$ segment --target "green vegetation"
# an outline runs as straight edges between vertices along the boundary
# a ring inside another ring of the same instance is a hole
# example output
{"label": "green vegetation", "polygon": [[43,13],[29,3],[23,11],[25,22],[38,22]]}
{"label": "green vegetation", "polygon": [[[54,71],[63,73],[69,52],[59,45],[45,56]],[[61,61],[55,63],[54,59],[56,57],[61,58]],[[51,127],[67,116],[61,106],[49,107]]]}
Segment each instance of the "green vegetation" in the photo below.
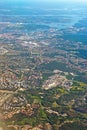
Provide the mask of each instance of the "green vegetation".
{"label": "green vegetation", "polygon": [[67,123],[63,125],[62,126],[59,130],[86,130],[87,128],[82,124],[78,122],[73,122],[75,123]]}

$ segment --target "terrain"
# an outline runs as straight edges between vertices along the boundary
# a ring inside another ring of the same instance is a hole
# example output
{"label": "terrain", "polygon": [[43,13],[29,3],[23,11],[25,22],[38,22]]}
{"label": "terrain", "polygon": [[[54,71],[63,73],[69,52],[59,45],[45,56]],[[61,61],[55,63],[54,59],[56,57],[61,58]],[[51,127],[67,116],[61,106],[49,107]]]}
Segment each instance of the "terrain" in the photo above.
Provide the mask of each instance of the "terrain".
{"label": "terrain", "polygon": [[87,10],[86,5],[62,5],[54,8],[52,7],[44,7],[38,8],[26,5],[12,5],[9,4],[5,5],[1,5],[0,10],[0,129],[3,130],[79,130],[87,130],[87,19],[86,14]]}

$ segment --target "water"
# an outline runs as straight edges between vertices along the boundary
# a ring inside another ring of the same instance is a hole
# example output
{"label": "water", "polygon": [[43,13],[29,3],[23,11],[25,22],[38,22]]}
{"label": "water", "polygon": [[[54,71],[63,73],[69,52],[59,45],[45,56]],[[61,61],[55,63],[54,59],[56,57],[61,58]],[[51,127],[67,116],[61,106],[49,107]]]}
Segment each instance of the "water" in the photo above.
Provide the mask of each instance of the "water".
{"label": "water", "polygon": [[5,22],[15,23],[22,23],[23,25],[28,24],[35,24],[37,23],[39,25],[46,25],[52,28],[63,29],[68,28],[74,26],[74,24],[78,23],[79,21],[80,20],[86,17],[86,14],[87,10],[86,5],[78,4],[77,5],[73,4],[57,4],[59,3],[52,5],[51,3],[50,5],[45,3],[44,4],[32,2],[28,3],[22,1],[21,3],[19,2],[14,2],[16,3],[10,2],[6,3],[6,2],[3,4],[1,4],[0,13],[0,22]]}

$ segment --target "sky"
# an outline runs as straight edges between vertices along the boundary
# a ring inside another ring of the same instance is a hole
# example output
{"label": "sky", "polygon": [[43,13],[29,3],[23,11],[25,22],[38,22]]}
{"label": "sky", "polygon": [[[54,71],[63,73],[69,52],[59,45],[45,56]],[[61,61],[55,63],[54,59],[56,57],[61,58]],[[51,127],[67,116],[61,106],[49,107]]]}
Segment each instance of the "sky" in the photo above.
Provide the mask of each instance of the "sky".
{"label": "sky", "polygon": [[[53,1],[58,2],[74,2],[72,1],[77,2],[87,2],[87,0],[28,0],[30,1],[34,1],[47,2],[55,2]],[[27,0],[25,0],[25,1],[26,1]]]}
{"label": "sky", "polygon": [[75,4],[80,4],[81,6],[82,3],[86,5],[87,7],[87,0],[0,0],[0,6],[3,4],[7,5],[5,4],[10,5],[15,5],[13,4],[19,5],[23,5],[24,4],[28,6],[28,5],[31,6],[29,5],[33,6],[31,5],[35,6],[39,5],[37,6],[43,6],[41,7],[45,6],[49,6],[52,5],[50,6],[56,5],[56,6],[60,4],[64,5],[69,4],[71,5],[77,3]]}
{"label": "sky", "polygon": [[2,0],[8,2],[10,2],[8,1],[15,2],[13,1],[19,2],[23,1],[28,2],[58,2],[56,3],[61,2],[87,2],[87,0]]}

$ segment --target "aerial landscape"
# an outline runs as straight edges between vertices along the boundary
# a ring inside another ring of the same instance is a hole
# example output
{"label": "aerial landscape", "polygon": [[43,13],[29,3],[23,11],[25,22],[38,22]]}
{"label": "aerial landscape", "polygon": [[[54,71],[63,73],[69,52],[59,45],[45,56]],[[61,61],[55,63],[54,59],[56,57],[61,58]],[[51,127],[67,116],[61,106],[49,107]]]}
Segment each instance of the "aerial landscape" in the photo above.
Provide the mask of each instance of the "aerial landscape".
{"label": "aerial landscape", "polygon": [[68,0],[62,0],[59,2],[50,0],[46,1],[34,0],[30,1],[26,0],[4,0],[0,2],[0,130],[87,130],[87,3],[85,0],[77,2],[68,2]]}

